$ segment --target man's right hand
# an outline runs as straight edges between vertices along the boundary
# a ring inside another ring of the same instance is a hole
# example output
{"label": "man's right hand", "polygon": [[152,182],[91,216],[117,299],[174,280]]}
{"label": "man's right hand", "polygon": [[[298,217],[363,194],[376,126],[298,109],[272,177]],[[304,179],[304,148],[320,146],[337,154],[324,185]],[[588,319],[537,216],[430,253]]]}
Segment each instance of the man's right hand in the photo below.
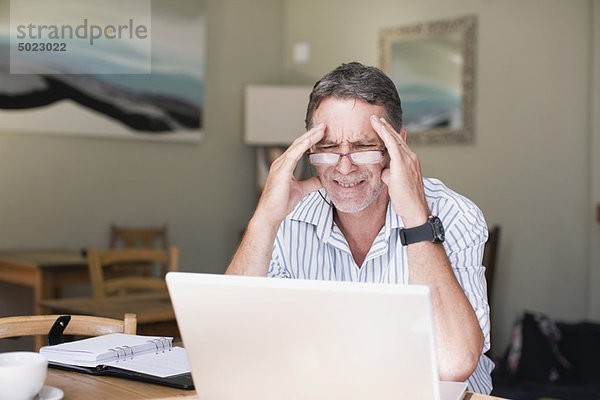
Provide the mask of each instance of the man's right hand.
{"label": "man's right hand", "polygon": [[312,192],[321,188],[321,183],[319,177],[312,177],[303,181],[297,181],[293,174],[296,167],[303,154],[323,138],[326,124],[319,124],[295,140],[285,152],[272,163],[254,216],[277,226],[278,227],[281,222],[293,209],[303,197]]}
{"label": "man's right hand", "polygon": [[306,151],[322,139],[325,129],[325,124],[319,124],[295,140],[287,150],[272,163],[259,203],[242,240],[226,272],[228,274],[235,274],[267,276],[274,240],[280,224],[304,196],[322,187],[319,177],[312,177],[304,181],[297,181],[293,174],[298,162]]}

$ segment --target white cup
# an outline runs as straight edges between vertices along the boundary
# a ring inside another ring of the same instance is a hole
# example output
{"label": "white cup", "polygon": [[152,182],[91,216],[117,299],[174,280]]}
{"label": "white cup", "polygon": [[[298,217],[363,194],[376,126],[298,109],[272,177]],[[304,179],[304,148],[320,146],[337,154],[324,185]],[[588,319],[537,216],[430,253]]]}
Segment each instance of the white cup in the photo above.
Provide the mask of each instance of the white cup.
{"label": "white cup", "polygon": [[45,356],[35,352],[9,352],[5,353],[0,353],[0,400],[31,400],[39,393],[43,386],[47,375],[47,360]]}

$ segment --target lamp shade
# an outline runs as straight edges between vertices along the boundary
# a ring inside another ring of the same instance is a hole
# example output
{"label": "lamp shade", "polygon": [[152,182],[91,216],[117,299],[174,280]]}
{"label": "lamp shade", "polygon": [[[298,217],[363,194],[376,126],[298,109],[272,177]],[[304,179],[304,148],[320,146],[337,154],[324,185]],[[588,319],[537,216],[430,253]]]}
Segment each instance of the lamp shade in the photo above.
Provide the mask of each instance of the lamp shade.
{"label": "lamp shade", "polygon": [[313,87],[309,86],[278,85],[249,85],[245,87],[244,113],[244,140],[246,144],[270,146],[268,145],[289,145],[299,136],[305,132],[305,126],[304,121],[310,93]]}

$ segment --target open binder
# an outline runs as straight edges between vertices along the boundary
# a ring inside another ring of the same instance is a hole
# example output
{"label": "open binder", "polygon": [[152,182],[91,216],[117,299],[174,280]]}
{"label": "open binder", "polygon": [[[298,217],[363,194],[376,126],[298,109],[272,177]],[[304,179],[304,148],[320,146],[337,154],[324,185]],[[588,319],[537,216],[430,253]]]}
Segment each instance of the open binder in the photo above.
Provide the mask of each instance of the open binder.
{"label": "open binder", "polygon": [[137,380],[179,388],[188,389],[194,389],[191,376],[189,363],[185,349],[172,345],[172,338],[115,333],[51,346],[42,347],[39,352],[46,356],[50,366],[98,375],[108,375]]}

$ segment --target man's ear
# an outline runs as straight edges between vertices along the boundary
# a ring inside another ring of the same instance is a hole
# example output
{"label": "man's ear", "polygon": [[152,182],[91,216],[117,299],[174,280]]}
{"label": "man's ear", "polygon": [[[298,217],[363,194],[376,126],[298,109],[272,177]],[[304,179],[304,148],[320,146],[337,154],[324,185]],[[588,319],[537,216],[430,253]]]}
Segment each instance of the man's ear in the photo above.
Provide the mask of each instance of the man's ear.
{"label": "man's ear", "polygon": [[407,136],[407,132],[405,128],[401,128],[400,132],[399,133],[404,141],[406,141]]}

